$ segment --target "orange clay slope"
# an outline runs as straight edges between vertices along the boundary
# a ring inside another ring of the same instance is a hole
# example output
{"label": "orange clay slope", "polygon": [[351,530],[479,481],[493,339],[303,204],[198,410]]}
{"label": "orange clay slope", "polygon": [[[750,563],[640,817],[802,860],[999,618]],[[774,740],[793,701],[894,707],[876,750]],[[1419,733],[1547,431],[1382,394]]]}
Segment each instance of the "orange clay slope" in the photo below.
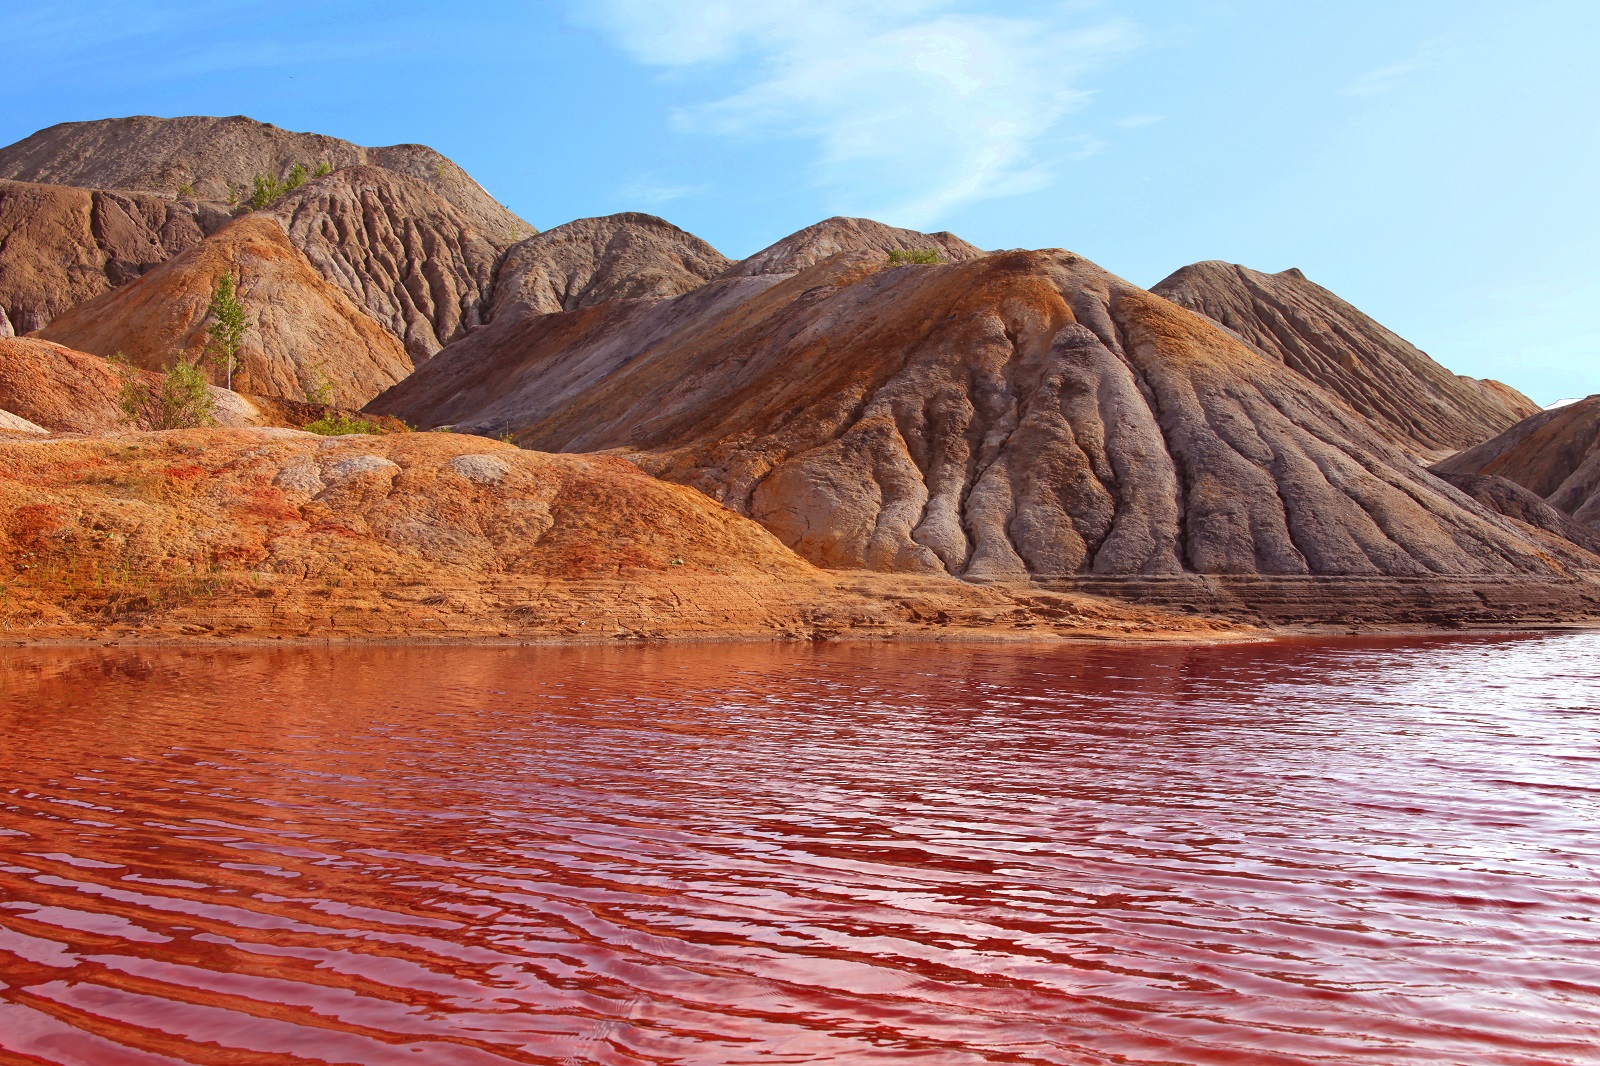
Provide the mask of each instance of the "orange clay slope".
{"label": "orange clay slope", "polygon": [[1081,589],[1277,621],[1529,620],[1593,615],[1599,588],[1587,579],[1600,560],[1574,544],[1555,544],[1428,473],[1348,404],[1204,318],[1119,279],[1067,251],[997,253],[943,266],[890,266],[881,251],[842,252],[798,271],[728,275],[684,295],[495,322],[444,351],[370,407],[418,422],[510,433],[527,447],[561,451],[620,451],[662,477],[693,486],[758,521],[813,564]]}
{"label": "orange clay slope", "polygon": [[197,359],[205,349],[207,312],[217,278],[230,271],[239,279],[239,296],[250,320],[234,381],[236,390],[300,400],[326,381],[336,402],[358,405],[411,372],[413,361],[400,341],[357,307],[343,291],[323,279],[292,243],[277,219],[258,213],[236,221],[134,281],[67,311],[37,336],[103,357],[120,353],[140,367],[159,370],[180,357]]}
{"label": "orange clay slope", "polygon": [[828,574],[805,563],[759,526],[685,487],[661,482],[618,458],[545,455],[462,434],[405,434],[327,438],[284,429],[216,429],[49,439],[0,436],[0,640],[87,639],[488,639],[576,641],[683,638],[809,638],[929,635],[1002,639],[1060,634],[1139,637],[1216,635],[1226,626],[1080,596],[984,589],[951,579]]}

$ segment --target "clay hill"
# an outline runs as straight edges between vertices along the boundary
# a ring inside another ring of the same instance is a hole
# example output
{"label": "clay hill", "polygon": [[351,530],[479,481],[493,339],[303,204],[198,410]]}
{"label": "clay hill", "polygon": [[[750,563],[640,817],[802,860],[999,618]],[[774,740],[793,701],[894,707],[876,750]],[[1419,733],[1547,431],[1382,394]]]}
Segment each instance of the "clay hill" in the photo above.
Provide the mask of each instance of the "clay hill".
{"label": "clay hill", "polygon": [[120,193],[0,180],[0,337],[31,332],[43,327],[66,310],[131,280],[197,243],[231,218],[224,205],[138,193]]}
{"label": "clay hill", "polygon": [[1424,353],[1294,268],[1270,275],[1232,264],[1212,261],[1184,267],[1156,285],[1151,291],[1217,322],[1258,351],[1326,389],[1366,417],[1392,442],[1434,458],[1477,443],[1538,411],[1539,406],[1504,384],[1452,374]]}
{"label": "clay hill", "polygon": [[480,324],[491,294],[499,252],[454,207],[423,184],[379,168],[358,166],[335,171],[284,196],[267,210],[248,214],[128,283],[56,317],[39,335],[71,347],[106,356],[119,353],[150,369],[170,364],[176,356],[197,357],[205,343],[206,310],[217,278],[225,271],[235,274],[252,323],[243,358],[248,390],[299,399],[321,382],[332,386],[339,401],[358,405],[399,380],[448,341]]}
{"label": "clay hill", "polygon": [[[1210,635],[1242,625],[1540,624],[1600,616],[1600,532],[1594,531],[1584,408],[1550,421],[1507,387],[1458,377],[1304,277],[1198,263],[1147,292],[1064,250],[986,252],[948,233],[923,234],[861,219],[829,218],[738,262],[661,218],[629,212],[533,232],[439,154],[416,145],[373,149],[238,118],[128,119],[54,126],[0,152],[0,331],[31,335],[0,339],[0,622],[13,636],[439,637],[573,640],[736,635]],[[249,323],[234,391],[211,389],[221,428],[138,432],[122,409],[120,389],[157,387],[162,369],[203,354],[209,300],[224,273],[236,278]],[[282,176],[297,163],[313,173],[258,211],[230,202],[258,174]],[[349,409],[364,403],[386,435],[350,434]],[[1417,458],[1469,449],[1430,473]]]}
{"label": "clay hill", "polygon": [[1476,484],[1489,479],[1511,483],[1592,532],[1600,534],[1600,396],[1594,396],[1532,416],[1488,441],[1461,452],[1435,466],[1435,471],[1455,482]]}
{"label": "clay hill", "polygon": [[257,213],[239,220],[133,282],[79,306],[54,320],[38,337],[107,358],[118,353],[147,370],[168,366],[178,357],[199,358],[204,348],[207,309],[217,280],[225,271],[238,277],[239,294],[253,325],[245,340],[234,385],[240,390],[293,398],[314,394],[325,381],[340,402],[358,404],[409,374],[414,364],[401,342],[360,309],[342,290],[323,279],[293,244],[276,218]]}
{"label": "clay hill", "polygon": [[891,265],[882,247],[899,238],[872,222],[837,219],[785,240],[688,293],[495,321],[447,348],[369,407],[422,424],[513,435],[518,444],[543,451],[615,452],[755,519],[816,566],[1076,589],[1267,619],[1436,617],[1585,609],[1599,590],[1580,577],[1598,562],[1584,550],[1491,510],[1424,470],[1343,400],[1214,323],[1062,251],[952,254],[944,265]]}
{"label": "clay hill", "polygon": [[430,147],[412,144],[368,148],[319,134],[292,132],[242,116],[132,117],[57,124],[0,150],[0,179],[99,189],[139,190],[172,196],[187,188],[201,200],[225,201],[242,190],[247,194],[257,173],[280,179],[297,163],[311,169],[322,163],[333,169],[362,165],[379,167],[426,184],[458,210],[488,240],[502,247],[533,233],[535,229],[502,206],[457,165]]}

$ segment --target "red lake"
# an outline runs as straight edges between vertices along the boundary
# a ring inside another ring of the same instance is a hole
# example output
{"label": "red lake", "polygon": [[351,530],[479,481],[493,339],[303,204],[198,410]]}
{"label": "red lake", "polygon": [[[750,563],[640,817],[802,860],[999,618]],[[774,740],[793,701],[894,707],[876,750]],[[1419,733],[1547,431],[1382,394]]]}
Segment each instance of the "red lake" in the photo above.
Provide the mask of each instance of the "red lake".
{"label": "red lake", "polygon": [[1575,1064],[1600,1059],[1600,634],[1579,633],[1454,639],[1380,639],[1209,646],[703,646],[635,648],[5,649],[0,665],[0,1062],[86,1066],[313,1063],[481,1065],[511,1063]]}

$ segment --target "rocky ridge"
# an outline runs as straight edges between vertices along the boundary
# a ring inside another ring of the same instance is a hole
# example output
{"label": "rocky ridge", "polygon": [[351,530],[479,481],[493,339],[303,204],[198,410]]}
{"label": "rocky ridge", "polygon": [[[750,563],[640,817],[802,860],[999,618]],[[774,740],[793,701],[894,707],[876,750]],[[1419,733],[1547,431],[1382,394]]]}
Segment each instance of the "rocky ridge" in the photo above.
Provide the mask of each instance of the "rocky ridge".
{"label": "rocky ridge", "polygon": [[1521,486],[1562,514],[1590,529],[1600,530],[1600,396],[1593,396],[1529,417],[1495,437],[1438,463],[1433,470],[1446,477],[1486,476],[1502,478]]}
{"label": "rocky ridge", "polygon": [[946,262],[965,262],[988,254],[953,234],[943,231],[931,234],[886,225],[873,220],[836,216],[796,232],[732,266],[726,276],[737,277],[796,273],[842,252],[878,253],[925,251],[933,252]]}
{"label": "rocky ridge", "polygon": [[203,239],[230,219],[224,205],[135,193],[118,193],[0,180],[0,338],[39,330],[68,309],[137,277]]}
{"label": "rocky ridge", "polygon": [[1538,410],[1532,401],[1499,382],[1482,381],[1453,374],[1418,349],[1295,269],[1269,275],[1233,264],[1212,261],[1185,266],[1154,286],[1151,291],[1221,324],[1245,342],[1342,399],[1396,444],[1435,459],[1449,452],[1478,443]]}
{"label": "rocky ridge", "polygon": [[491,315],[492,319],[578,310],[614,300],[660,298],[689,292],[729,269],[733,263],[704,241],[655,216],[639,213],[623,213],[604,217],[581,219],[553,228],[521,242],[507,250],[496,277]]}
{"label": "rocky ridge", "polygon": [[97,189],[144,190],[172,196],[187,185],[201,199],[225,201],[242,189],[247,195],[256,174],[282,178],[296,162],[310,168],[322,163],[332,168],[363,165],[380,167],[427,184],[476,226],[485,240],[504,248],[536,231],[494,199],[455,163],[429,147],[413,144],[368,148],[325,135],[293,132],[244,117],[185,116],[176,118],[132,117],[57,124],[0,150],[0,178]]}
{"label": "rocky ridge", "polygon": [[324,279],[340,288],[371,318],[401,340],[413,361],[420,362],[479,323],[493,286],[500,250],[453,206],[422,183],[378,167],[354,166],[337,170],[286,195],[266,212],[282,225],[290,241]]}

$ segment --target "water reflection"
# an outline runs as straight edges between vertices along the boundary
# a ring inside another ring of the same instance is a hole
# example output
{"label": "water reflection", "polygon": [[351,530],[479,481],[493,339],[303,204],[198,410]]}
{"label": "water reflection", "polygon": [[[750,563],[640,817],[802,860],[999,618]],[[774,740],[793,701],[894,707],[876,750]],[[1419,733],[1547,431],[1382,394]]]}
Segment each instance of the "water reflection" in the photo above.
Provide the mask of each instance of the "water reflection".
{"label": "water reflection", "polygon": [[1600,638],[1579,636],[1173,648],[717,647],[654,649],[30,650],[0,656],[0,728],[7,774],[0,828],[0,1050],[49,1063],[259,1062],[452,1063],[558,1062],[1561,1063],[1600,1061],[1597,697],[1589,669]]}

